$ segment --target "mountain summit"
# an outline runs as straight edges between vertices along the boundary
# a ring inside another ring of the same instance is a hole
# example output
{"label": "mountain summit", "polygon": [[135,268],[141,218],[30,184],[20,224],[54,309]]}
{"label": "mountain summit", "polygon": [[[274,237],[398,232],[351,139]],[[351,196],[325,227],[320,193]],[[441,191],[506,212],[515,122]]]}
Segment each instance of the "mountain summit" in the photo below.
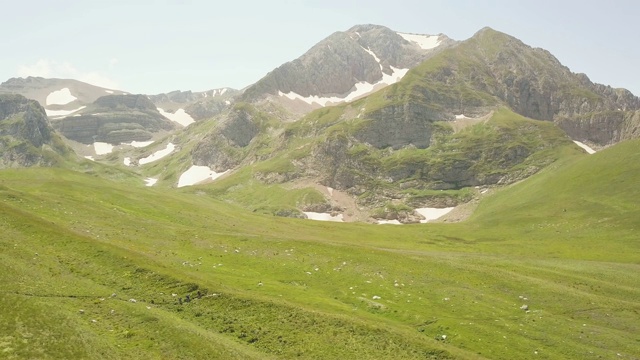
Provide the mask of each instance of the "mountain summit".
{"label": "mountain summit", "polygon": [[410,69],[444,49],[456,43],[445,35],[423,35],[399,33],[383,26],[373,25],[357,25],[346,31],[334,33],[314,46],[302,56],[275,69],[245,91],[242,99],[252,101],[268,97],[285,102],[294,102],[306,109],[314,108],[354,100],[400,80]]}

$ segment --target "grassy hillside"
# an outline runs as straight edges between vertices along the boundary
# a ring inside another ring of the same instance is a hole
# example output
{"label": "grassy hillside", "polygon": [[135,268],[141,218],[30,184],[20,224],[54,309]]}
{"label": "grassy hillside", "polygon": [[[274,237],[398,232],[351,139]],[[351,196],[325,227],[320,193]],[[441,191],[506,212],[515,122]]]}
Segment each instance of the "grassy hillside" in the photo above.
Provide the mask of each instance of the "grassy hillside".
{"label": "grassy hillside", "polygon": [[54,169],[3,170],[0,174],[0,284],[0,314],[0,353],[7,358],[362,358],[481,358],[502,359],[525,358],[560,359],[634,358],[639,353],[640,245],[635,235],[639,222],[637,179],[640,175],[638,141],[624,143],[591,156],[567,155],[564,159],[531,178],[487,197],[467,223],[396,226],[327,223],[255,215],[200,193],[174,192],[108,181],[93,175]]}

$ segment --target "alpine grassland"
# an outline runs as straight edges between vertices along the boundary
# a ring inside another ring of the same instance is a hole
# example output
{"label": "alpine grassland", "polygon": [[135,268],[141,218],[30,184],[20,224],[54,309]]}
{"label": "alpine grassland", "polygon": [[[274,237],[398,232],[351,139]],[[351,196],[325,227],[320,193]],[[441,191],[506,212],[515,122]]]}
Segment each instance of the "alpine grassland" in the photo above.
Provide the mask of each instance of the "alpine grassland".
{"label": "alpine grassland", "polygon": [[[219,198],[222,190],[207,185],[177,189],[148,188],[125,171],[98,170],[46,168],[0,170],[0,357],[8,359],[200,359],[266,359],[271,358],[348,359],[637,359],[640,354],[640,207],[639,203],[640,141],[627,141],[589,156],[565,145],[556,161],[528,179],[484,195],[469,219],[459,223],[418,224],[401,226],[321,222],[264,215]],[[315,202],[314,193],[302,194]]]}

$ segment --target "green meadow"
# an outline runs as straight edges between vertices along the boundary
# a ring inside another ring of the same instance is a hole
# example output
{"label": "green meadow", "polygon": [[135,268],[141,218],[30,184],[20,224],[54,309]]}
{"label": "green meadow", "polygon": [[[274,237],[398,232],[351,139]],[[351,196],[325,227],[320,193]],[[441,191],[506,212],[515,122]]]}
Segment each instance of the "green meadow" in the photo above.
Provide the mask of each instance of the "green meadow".
{"label": "green meadow", "polygon": [[464,222],[394,226],[357,223],[328,223],[263,215],[230,202],[210,185],[177,189],[147,188],[134,174],[103,168],[74,171],[56,168],[0,170],[0,358],[13,359],[202,359],[607,359],[638,359],[640,355],[640,194],[640,141],[628,141],[589,156],[566,145],[557,161],[528,179],[482,196],[472,216]]}

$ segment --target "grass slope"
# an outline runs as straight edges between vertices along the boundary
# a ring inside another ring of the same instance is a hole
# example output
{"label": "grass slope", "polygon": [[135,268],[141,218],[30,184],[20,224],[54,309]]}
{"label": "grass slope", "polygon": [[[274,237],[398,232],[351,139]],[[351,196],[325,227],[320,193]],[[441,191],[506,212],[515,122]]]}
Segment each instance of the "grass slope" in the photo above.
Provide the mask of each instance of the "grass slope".
{"label": "grass slope", "polygon": [[[591,156],[576,156],[571,151],[559,162],[527,180],[486,198],[468,223],[389,226],[326,223],[255,215],[198,193],[172,192],[100,179],[94,176],[57,169],[7,170],[0,172],[0,284],[0,308],[10,310],[0,312],[0,352],[4,358],[305,358],[481,358],[502,359],[525,358],[558,359],[635,358],[639,352],[640,260],[636,230],[639,224],[636,181],[640,174],[638,140],[621,144]],[[529,312],[519,309],[527,303]]]}

